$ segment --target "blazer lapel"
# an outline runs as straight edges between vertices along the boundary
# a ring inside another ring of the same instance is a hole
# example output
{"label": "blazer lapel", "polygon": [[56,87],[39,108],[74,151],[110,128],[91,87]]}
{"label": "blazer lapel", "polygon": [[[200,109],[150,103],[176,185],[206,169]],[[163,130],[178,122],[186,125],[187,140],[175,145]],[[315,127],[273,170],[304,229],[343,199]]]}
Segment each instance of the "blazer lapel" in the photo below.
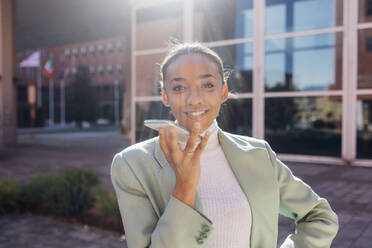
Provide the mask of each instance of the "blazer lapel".
{"label": "blazer lapel", "polygon": [[229,163],[239,183],[247,198],[250,205],[252,215],[251,238],[251,247],[270,247],[271,245],[264,246],[272,241],[267,236],[268,232],[276,230],[269,230],[275,220],[275,205],[270,200],[274,191],[273,186],[272,172],[271,165],[268,161],[267,152],[265,148],[251,146],[247,141],[243,141],[239,144],[236,138],[233,139],[230,135],[225,133],[220,129],[218,133],[220,144]]}
{"label": "blazer lapel", "polygon": [[[156,139],[155,143],[154,156],[160,166],[159,173],[159,181],[162,186],[162,190],[164,199],[168,202],[175,186],[176,182],[176,178],[173,170],[169,164],[161,148],[159,143],[159,139]],[[203,209],[200,198],[199,199],[198,193],[196,193],[194,209],[200,212],[201,213],[203,213]]]}

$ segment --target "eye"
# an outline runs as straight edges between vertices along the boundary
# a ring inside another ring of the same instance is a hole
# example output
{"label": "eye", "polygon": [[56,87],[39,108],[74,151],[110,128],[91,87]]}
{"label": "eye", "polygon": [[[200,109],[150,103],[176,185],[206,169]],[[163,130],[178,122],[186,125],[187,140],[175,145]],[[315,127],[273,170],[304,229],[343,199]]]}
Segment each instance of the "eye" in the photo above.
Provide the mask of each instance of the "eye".
{"label": "eye", "polygon": [[181,85],[177,85],[173,87],[172,90],[177,92],[181,91],[185,89],[185,87]]}
{"label": "eye", "polygon": [[214,84],[210,82],[205,82],[207,83],[204,83],[202,87],[205,88],[212,88],[216,86]]}

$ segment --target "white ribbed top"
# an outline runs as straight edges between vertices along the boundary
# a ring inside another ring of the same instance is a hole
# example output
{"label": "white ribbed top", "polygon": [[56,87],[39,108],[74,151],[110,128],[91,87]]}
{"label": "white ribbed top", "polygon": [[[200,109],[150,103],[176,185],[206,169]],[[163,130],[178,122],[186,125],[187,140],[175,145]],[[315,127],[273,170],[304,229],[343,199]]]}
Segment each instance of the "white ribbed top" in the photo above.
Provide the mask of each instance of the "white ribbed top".
{"label": "white ribbed top", "polygon": [[[201,174],[197,190],[199,196],[203,207],[203,212],[213,223],[214,230],[208,240],[207,248],[250,248],[251,214],[251,210],[246,195],[242,190],[226,158],[218,140],[218,126],[215,120],[212,125],[207,129],[211,134],[206,147],[201,157]],[[180,144],[182,148],[186,144]]]}

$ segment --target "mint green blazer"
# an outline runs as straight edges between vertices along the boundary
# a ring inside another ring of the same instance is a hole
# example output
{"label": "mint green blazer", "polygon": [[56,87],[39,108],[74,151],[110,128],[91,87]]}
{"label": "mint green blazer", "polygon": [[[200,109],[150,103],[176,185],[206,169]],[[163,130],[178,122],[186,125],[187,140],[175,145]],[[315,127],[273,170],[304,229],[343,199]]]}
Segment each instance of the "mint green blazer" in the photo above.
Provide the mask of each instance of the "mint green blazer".
{"label": "mint green blazer", "polygon": [[[289,217],[295,221],[296,229],[294,234],[289,235],[281,247],[299,247],[323,248],[329,247],[338,230],[338,219],[326,199],[320,197],[305,183],[293,175],[287,166],[283,164],[265,141],[243,136],[226,133],[219,129],[218,134],[219,141],[227,159],[249,202],[252,214],[252,222],[250,238],[252,248],[272,248],[277,246],[278,224],[278,217],[279,213]],[[167,161],[160,147],[158,137],[133,145],[115,155],[111,167],[111,178],[117,197],[126,235],[127,244],[129,248],[181,248],[206,247],[209,238],[213,233],[213,223],[203,213],[203,206],[197,194],[194,208],[190,207],[172,196],[176,180],[174,173]]]}

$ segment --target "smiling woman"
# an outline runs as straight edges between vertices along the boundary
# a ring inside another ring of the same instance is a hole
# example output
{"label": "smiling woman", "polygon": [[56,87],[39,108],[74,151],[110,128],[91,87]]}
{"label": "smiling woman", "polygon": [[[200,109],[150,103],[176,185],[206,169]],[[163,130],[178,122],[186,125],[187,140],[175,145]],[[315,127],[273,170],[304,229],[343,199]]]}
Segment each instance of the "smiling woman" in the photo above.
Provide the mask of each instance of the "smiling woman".
{"label": "smiling woman", "polygon": [[162,93],[163,104],[171,109],[177,123],[187,129],[190,133],[186,142],[180,140],[174,127],[170,127],[168,132],[163,128],[159,128],[159,136],[132,146],[115,155],[111,169],[111,177],[117,196],[129,248],[146,247],[157,248],[224,247],[276,247],[278,231],[278,215],[282,214],[293,219],[297,225],[295,234],[290,234],[281,247],[329,247],[338,229],[338,219],[326,200],[320,197],[307,185],[292,174],[288,167],[279,160],[266,141],[233,134],[222,131],[216,122],[221,106],[228,98],[227,78],[220,57],[210,49],[198,43],[176,45],[169,53],[161,65]]}

